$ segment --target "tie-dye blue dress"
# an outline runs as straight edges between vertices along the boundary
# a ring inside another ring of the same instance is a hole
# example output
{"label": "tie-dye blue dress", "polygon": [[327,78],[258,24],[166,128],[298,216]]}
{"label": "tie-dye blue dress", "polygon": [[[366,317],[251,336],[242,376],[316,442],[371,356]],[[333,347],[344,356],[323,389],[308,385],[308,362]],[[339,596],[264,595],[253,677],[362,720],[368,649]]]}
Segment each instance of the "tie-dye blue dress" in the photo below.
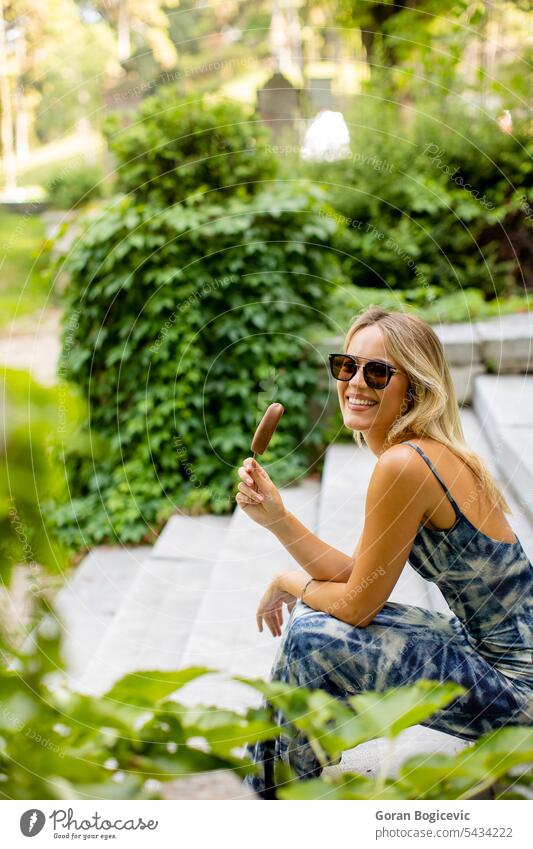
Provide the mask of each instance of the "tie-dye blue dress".
{"label": "tie-dye blue dress", "polygon": [[[452,616],[405,604],[387,602],[369,625],[361,629],[310,607],[298,599],[283,632],[271,673],[273,679],[312,689],[320,687],[339,699],[367,690],[380,691],[426,679],[458,682],[469,691],[420,724],[472,741],[487,731],[508,725],[533,725],[533,568],[519,540],[509,543],[497,541],[478,530],[463,514],[429,458],[417,444],[406,442],[419,452],[442,485],[457,515],[452,528],[437,531],[420,525],[408,561],[422,577],[437,584],[452,611]],[[304,736],[291,739],[286,735],[247,747],[247,753],[258,765],[284,758],[301,778],[317,777],[322,770]],[[268,794],[262,769],[259,776],[246,776],[245,783],[262,795]],[[283,726],[284,718],[278,711],[275,722]]]}

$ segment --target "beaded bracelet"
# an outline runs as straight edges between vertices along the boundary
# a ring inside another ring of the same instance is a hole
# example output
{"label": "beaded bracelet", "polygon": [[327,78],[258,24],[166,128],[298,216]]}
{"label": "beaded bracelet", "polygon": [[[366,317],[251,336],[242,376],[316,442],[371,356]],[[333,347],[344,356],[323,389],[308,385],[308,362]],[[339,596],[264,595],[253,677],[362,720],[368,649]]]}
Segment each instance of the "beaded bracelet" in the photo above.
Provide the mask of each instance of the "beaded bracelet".
{"label": "beaded bracelet", "polygon": [[300,595],[301,600],[303,600],[304,594],[311,582],[315,580],[314,578],[311,578],[305,585],[302,590],[301,597]]}

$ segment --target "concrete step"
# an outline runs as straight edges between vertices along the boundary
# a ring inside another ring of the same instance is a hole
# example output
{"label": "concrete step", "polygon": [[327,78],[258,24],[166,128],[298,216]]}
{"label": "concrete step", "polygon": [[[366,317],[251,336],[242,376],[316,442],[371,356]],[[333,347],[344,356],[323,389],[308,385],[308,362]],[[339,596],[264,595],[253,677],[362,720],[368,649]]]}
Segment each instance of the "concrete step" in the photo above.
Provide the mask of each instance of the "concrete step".
{"label": "concrete step", "polygon": [[503,378],[498,375],[483,375],[476,378],[474,385],[473,407],[501,478],[515,498],[521,512],[533,523],[533,375],[512,375]]}
{"label": "concrete step", "polygon": [[341,764],[325,768],[324,775],[332,777],[343,772],[355,772],[369,778],[377,776],[382,769],[386,770],[387,776],[394,777],[402,763],[411,757],[425,754],[432,755],[438,753],[452,755],[469,745],[467,741],[461,739],[421,725],[417,725],[403,730],[390,745],[386,738],[381,738],[363,743],[356,747],[343,753]]}
{"label": "concrete step", "polygon": [[[513,512],[507,519],[521,543],[529,559],[533,562],[533,522],[530,515],[522,506],[521,501],[516,496],[514,482],[517,465],[510,464],[506,466],[500,460],[493,446],[495,442],[493,417],[479,419],[474,410],[463,410],[461,418],[465,438],[469,446],[482,456],[509,504]],[[520,464],[527,467],[529,458],[527,453],[520,458]],[[533,496],[533,479],[529,486],[529,491]],[[524,496],[523,492],[519,489],[520,498]],[[522,409],[527,413],[527,403]],[[505,381],[515,379],[506,376]],[[533,383],[529,387],[533,391]],[[517,435],[516,440],[521,441]],[[485,381],[485,376],[481,379]]]}
{"label": "concrete step", "polygon": [[103,693],[122,675],[136,670],[180,668],[183,648],[188,637],[202,597],[206,590],[216,557],[229,524],[229,517],[208,515],[195,517],[177,515],[171,518],[149,556],[143,563],[122,604],[91,660],[77,681],[78,690],[95,694]]}
{"label": "concrete step", "polygon": [[55,601],[56,611],[62,622],[65,637],[64,650],[67,672],[72,681],[77,680],[89,663],[129,591],[151,550],[149,546],[126,548],[101,546],[93,549],[76,569],[70,580],[57,593]]}
{"label": "concrete step", "polygon": [[[258,703],[259,697],[252,689],[226,679],[228,674],[268,675],[277,645],[270,633],[258,633],[255,617],[258,602],[270,579],[279,571],[295,567],[294,562],[273,535],[248,519],[239,508],[230,516],[172,517],[140,570],[112,624],[91,661],[76,682],[78,689],[95,694],[105,692],[122,674],[141,669],[176,669],[197,663],[225,671],[226,677],[212,676],[190,684],[179,696],[184,701],[195,705],[203,694],[210,703],[235,707]],[[281,492],[288,508],[307,518],[309,525],[314,523],[319,486],[317,482],[306,482]],[[231,526],[230,539],[225,540]]]}
{"label": "concrete step", "polygon": [[479,342],[481,359],[499,374],[506,374],[531,371],[533,364],[533,311],[500,316],[487,320],[480,321],[473,324],[474,332]]}

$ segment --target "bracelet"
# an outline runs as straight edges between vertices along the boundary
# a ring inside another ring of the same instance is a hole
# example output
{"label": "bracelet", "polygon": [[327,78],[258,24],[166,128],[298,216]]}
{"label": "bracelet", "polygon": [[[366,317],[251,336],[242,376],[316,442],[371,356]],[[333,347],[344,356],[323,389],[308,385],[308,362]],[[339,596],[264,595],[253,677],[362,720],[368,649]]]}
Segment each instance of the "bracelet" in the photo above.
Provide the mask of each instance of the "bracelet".
{"label": "bracelet", "polygon": [[310,584],[311,583],[316,579],[312,578],[305,584],[305,585],[302,590],[302,592],[300,598],[302,601],[305,593],[305,592]]}

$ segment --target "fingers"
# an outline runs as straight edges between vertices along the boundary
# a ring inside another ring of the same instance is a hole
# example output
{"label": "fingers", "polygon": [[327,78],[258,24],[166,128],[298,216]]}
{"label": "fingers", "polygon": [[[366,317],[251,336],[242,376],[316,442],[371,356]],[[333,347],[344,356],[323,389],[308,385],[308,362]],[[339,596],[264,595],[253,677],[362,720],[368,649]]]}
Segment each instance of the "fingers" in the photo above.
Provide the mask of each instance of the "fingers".
{"label": "fingers", "polygon": [[266,481],[270,480],[267,473],[254,458],[246,458],[243,462],[243,466],[245,473],[252,477],[253,477],[254,481]]}
{"label": "fingers", "polygon": [[251,487],[254,485],[254,480],[245,468],[242,466],[238,469],[238,473],[244,483]]}
{"label": "fingers", "polygon": [[280,636],[281,632],[281,629],[278,623],[277,616],[275,612],[271,612],[265,616],[265,620],[273,636]]}
{"label": "fingers", "polygon": [[272,634],[272,636],[280,636],[282,632],[282,625],[283,623],[282,614],[280,610],[276,608],[266,610],[260,607],[257,612],[256,619],[259,631],[262,633],[263,629],[263,621],[265,622]]}
{"label": "fingers", "polygon": [[241,493],[237,493],[235,497],[236,502],[238,506],[242,509],[246,511],[250,507],[256,508],[261,503],[249,498]]}
{"label": "fingers", "polygon": [[274,608],[270,611],[270,619],[272,624],[271,631],[274,636],[280,636],[282,631],[283,618],[282,609],[281,605]]}
{"label": "fingers", "polygon": [[237,488],[239,491],[254,503],[262,503],[265,498],[263,494],[254,490],[245,484],[246,483],[240,482]]}

